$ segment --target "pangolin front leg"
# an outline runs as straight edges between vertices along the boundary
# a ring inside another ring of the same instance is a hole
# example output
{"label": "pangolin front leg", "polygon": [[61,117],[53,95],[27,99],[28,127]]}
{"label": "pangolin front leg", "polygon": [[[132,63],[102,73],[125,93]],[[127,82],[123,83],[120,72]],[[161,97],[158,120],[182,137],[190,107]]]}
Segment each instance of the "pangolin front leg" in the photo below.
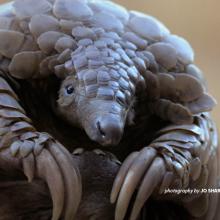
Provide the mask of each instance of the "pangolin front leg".
{"label": "pangolin front leg", "polygon": [[69,153],[65,148],[48,134],[37,131],[32,124],[31,120],[27,117],[24,109],[20,106],[19,101],[17,96],[4,78],[0,77],[0,151],[0,167],[5,170],[14,170],[21,169],[30,181],[34,178],[40,178],[46,181],[50,190],[53,202],[53,220],[58,220],[62,214],[66,220],[73,219],[79,204],[81,196],[81,183],[79,174],[77,168],[73,166],[71,155]]}
{"label": "pangolin front leg", "polygon": [[[123,220],[134,192],[138,189],[131,215],[129,220],[136,220],[145,203],[152,194],[155,196],[155,199],[165,198],[179,203],[186,208],[192,217],[197,218],[203,217],[203,219],[213,219],[216,212],[218,198],[216,194],[202,193],[202,189],[217,189],[217,181],[219,174],[217,156],[217,133],[209,114],[201,114],[194,117],[194,123],[182,125],[170,125],[159,131],[156,139],[148,146],[144,148],[139,152],[132,152],[124,162],[115,180],[111,195],[111,203],[117,202],[116,207],[115,220]],[[195,194],[189,194],[185,196],[172,194],[166,195],[164,193],[167,188],[180,189],[196,189],[201,191]]]}

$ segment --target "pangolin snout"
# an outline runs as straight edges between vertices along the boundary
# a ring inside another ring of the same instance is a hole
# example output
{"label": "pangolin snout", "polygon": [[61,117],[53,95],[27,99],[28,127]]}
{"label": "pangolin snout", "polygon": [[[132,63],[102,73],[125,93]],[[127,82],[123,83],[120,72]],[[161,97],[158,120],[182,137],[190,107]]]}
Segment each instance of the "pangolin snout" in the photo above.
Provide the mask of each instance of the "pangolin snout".
{"label": "pangolin snout", "polygon": [[81,126],[85,131],[89,138],[93,141],[103,146],[117,146],[120,141],[123,135],[126,122],[127,114],[127,109],[119,104],[115,101],[106,100],[100,99],[86,99],[79,102],[77,113]]}
{"label": "pangolin snout", "polygon": [[110,115],[108,116],[104,115],[97,118],[95,128],[96,126],[97,134],[97,140],[95,140],[101,144],[101,145],[106,146],[113,145],[117,145],[121,139],[121,138],[123,134],[123,124],[119,118]]}

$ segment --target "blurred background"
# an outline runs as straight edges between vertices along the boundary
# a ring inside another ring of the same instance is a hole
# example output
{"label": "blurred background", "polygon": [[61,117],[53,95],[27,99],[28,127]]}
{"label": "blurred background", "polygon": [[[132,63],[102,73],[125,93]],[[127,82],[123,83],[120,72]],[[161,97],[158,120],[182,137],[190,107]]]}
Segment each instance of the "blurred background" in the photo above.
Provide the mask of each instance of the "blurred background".
{"label": "blurred background", "polygon": [[[219,14],[220,6],[220,1],[218,0],[154,0],[114,0],[117,2],[127,7],[128,9],[137,10],[150,14],[156,17],[160,20],[174,33],[184,37],[190,42],[195,51],[196,64],[202,69],[207,79],[210,93],[216,98],[219,103],[213,112],[213,115],[220,127],[220,74],[219,68],[220,66],[220,12]],[[0,0],[0,3],[6,2],[6,0]]]}

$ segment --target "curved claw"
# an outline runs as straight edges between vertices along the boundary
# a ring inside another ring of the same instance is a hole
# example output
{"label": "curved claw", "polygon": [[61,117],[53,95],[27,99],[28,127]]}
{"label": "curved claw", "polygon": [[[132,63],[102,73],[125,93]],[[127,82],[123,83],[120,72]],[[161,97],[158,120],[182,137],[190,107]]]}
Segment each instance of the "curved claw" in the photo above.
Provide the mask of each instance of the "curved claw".
{"label": "curved claw", "polygon": [[35,159],[33,153],[30,153],[27,157],[23,158],[22,162],[23,168],[24,173],[28,179],[28,182],[32,182],[33,178],[34,180],[35,168]]}
{"label": "curved claw", "polygon": [[58,220],[60,217],[63,209],[64,203],[64,186],[63,179],[61,173],[61,171],[57,163],[54,159],[50,152],[46,149],[43,149],[40,154],[36,157],[36,163],[37,173],[39,177],[45,180],[48,185],[51,195],[53,203],[53,209],[52,220]]}
{"label": "curved claw", "polygon": [[74,166],[71,155],[69,153],[62,145],[52,140],[48,140],[46,144],[47,149],[43,148],[41,151],[41,153],[36,156],[36,162],[35,157],[32,152],[27,156],[22,159],[23,170],[30,183],[32,181],[35,175],[35,168],[37,171],[37,176],[45,180],[48,185],[52,197],[53,205],[53,220],[58,220],[63,213],[64,220],[73,220],[78,208],[81,198],[82,191],[82,187],[80,175],[78,169]]}
{"label": "curved claw", "polygon": [[116,220],[120,220],[124,219],[130,201],[133,194],[141,181],[141,179],[153,160],[156,156],[156,150],[152,148],[144,148],[138,155],[134,160],[129,169],[123,184],[120,191],[120,195],[119,195],[116,208],[115,217]]}
{"label": "curved claw", "polygon": [[159,190],[159,194],[160,194],[164,193],[167,188],[170,187],[171,184],[173,180],[174,176],[173,172],[169,171],[167,171],[164,176]]}
{"label": "curved claw", "polygon": [[112,188],[111,195],[110,199],[111,203],[115,203],[116,200],[120,191],[120,190],[125,178],[128,171],[135,158],[136,158],[139,153],[140,152],[134,152],[130,154],[123,163],[123,164],[120,169],[117,175]]}
{"label": "curved claw", "polygon": [[166,170],[165,168],[165,164],[162,158],[158,157],[152,162],[152,163],[143,180],[140,187],[134,204],[130,218],[130,220],[136,220],[142,208],[147,200],[155,189],[160,183],[161,182]]}
{"label": "curved claw", "polygon": [[63,211],[65,220],[73,220],[78,208],[81,198],[82,190],[80,177],[76,169],[73,165],[72,159],[69,153],[63,147],[63,146],[57,143],[51,142],[48,147],[48,149],[55,159],[60,168],[63,175],[64,185],[66,191],[65,192],[64,210]]}

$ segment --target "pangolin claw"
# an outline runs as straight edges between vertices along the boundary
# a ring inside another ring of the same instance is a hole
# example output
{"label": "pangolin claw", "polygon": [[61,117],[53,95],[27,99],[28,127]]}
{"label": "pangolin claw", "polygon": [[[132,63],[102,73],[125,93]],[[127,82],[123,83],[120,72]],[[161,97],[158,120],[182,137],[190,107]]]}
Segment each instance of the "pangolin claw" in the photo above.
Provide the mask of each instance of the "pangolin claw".
{"label": "pangolin claw", "polygon": [[122,185],[126,176],[127,173],[134,159],[137,157],[138,153],[139,152],[134,152],[130,154],[124,162],[119,171],[114,182],[113,187],[111,193],[111,197],[110,199],[111,203],[115,203],[117,199],[119,193]]}
{"label": "pangolin claw", "polygon": [[41,153],[36,158],[37,175],[44,180],[45,180],[48,185],[51,195],[53,203],[53,209],[52,220],[58,220],[61,216],[64,205],[64,184],[63,179],[60,168],[53,157],[47,149],[43,149]]}
{"label": "pangolin claw", "polygon": [[147,170],[155,156],[156,156],[156,151],[152,148],[144,148],[139,154],[133,162],[130,167],[128,171],[125,179],[120,191],[118,198],[116,209],[116,214],[115,219],[118,220],[124,219],[125,214],[132,196],[146,170]]}
{"label": "pangolin claw", "polygon": [[33,153],[30,153],[27,157],[23,158],[22,162],[24,173],[28,179],[29,182],[32,182],[33,178],[34,180],[35,168],[35,159]]}
{"label": "pangolin claw", "polygon": [[128,156],[128,157],[123,164],[115,180],[112,191],[111,196],[111,202],[113,203],[117,200],[115,215],[115,220],[123,220],[125,216],[131,199],[136,189],[138,189],[138,193],[131,213],[130,220],[136,220],[144,204],[154,191],[159,185],[162,181],[165,174],[166,168],[163,158],[157,157],[157,151],[151,147],[147,147],[139,152],[135,152]]}
{"label": "pangolin claw", "polygon": [[144,179],[143,179],[138,192],[133,208],[130,218],[130,220],[136,220],[141,210],[145,203],[148,199],[157,186],[160,184],[165,173],[165,164],[162,158],[158,157],[152,162],[152,163],[150,167],[146,173]]}
{"label": "pangolin claw", "polygon": [[165,192],[165,188],[166,189],[171,185],[174,175],[174,173],[170,171],[167,171],[163,178],[159,191],[159,194],[163,194]]}
{"label": "pangolin claw", "polygon": [[23,170],[29,181],[32,181],[34,177],[42,178],[48,185],[51,195],[53,203],[53,209],[52,220],[56,220],[60,219],[61,215],[64,217],[64,220],[73,220],[79,205],[81,197],[82,192],[80,175],[76,167],[74,167],[71,155],[69,153],[62,145],[58,143],[53,140],[49,140],[43,145],[45,145],[40,154],[35,156],[32,152],[26,157],[22,158]]}
{"label": "pangolin claw", "polygon": [[70,220],[74,219],[74,217],[78,208],[80,202],[82,191],[81,185],[81,181],[78,173],[73,165],[71,156],[70,155],[65,148],[58,143],[54,143],[52,142],[49,146],[48,148],[58,164],[59,165],[63,175],[64,182],[64,186],[66,191],[65,193],[64,210],[64,219],[66,220]]}
{"label": "pangolin claw", "polygon": [[82,148],[78,148],[76,149],[71,153],[74,155],[81,155],[84,151],[84,149]]}

